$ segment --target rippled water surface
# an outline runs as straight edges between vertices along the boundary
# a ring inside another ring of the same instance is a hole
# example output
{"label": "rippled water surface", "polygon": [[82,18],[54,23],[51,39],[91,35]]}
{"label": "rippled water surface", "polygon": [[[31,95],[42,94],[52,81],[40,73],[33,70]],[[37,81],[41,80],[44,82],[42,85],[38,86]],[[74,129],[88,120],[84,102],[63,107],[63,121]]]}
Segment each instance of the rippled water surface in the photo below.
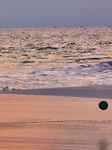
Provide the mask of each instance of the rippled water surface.
{"label": "rippled water surface", "polygon": [[78,86],[101,85],[108,85],[112,84],[112,27],[102,27],[96,28],[98,27],[85,28],[43,28],[21,29],[0,29],[0,89],[7,87],[10,89],[23,89],[42,88],[63,87]]}

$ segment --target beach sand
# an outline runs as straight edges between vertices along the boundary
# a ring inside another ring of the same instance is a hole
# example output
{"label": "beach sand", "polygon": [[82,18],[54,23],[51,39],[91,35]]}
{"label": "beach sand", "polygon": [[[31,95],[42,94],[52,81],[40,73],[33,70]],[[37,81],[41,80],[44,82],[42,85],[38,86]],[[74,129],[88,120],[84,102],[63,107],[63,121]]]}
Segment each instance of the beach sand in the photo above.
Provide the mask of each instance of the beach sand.
{"label": "beach sand", "polygon": [[[91,91],[93,91],[97,88],[96,93],[92,92],[94,94],[89,96],[90,92],[87,96],[88,91],[88,87],[87,89],[83,87],[78,89],[85,89],[86,93],[85,97],[81,92],[79,97],[71,94],[64,96],[64,90],[61,95],[52,94],[52,90],[49,89],[49,93],[45,95],[46,94],[39,94],[37,89],[37,94],[32,94],[36,92],[36,90],[30,90],[29,94],[23,90],[23,93],[19,93],[16,91],[2,91],[0,95],[0,150],[26,150],[24,149],[31,150],[94,150],[110,150],[112,146],[112,94],[108,95],[111,87],[104,88],[94,87],[90,87]],[[103,111],[98,108],[98,105],[101,100],[106,100],[109,105],[108,109]],[[99,98],[99,93],[103,93],[105,91],[106,98]],[[65,92],[67,90],[65,87]]]}

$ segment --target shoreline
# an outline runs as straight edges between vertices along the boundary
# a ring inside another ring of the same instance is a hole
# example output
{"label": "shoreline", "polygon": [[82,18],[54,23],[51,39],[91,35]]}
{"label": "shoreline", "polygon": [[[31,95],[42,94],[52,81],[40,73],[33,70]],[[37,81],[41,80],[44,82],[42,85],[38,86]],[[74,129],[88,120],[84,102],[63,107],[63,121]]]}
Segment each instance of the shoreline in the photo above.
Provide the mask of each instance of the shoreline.
{"label": "shoreline", "polygon": [[8,94],[25,95],[37,95],[48,96],[46,95],[51,96],[59,96],[76,97],[93,98],[99,98],[112,99],[112,85],[101,85],[99,86],[91,86],[75,87],[69,87],[57,88],[53,88],[37,89],[26,89],[12,90],[0,91],[0,94]]}

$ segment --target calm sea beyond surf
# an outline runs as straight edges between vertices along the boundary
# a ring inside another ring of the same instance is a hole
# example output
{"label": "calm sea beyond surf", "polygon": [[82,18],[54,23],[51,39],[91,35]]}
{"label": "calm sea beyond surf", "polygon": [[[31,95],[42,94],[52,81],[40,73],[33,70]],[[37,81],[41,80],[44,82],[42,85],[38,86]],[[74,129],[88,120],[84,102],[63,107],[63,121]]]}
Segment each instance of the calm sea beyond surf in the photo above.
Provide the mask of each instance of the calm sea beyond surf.
{"label": "calm sea beyond surf", "polygon": [[79,27],[71,28],[67,28],[27,28],[29,29],[23,28],[13,29],[9,28],[5,29],[0,28],[0,90],[11,89],[9,90],[20,89],[34,89],[43,88],[66,87],[77,87],[81,86],[102,85],[112,85],[112,27]]}

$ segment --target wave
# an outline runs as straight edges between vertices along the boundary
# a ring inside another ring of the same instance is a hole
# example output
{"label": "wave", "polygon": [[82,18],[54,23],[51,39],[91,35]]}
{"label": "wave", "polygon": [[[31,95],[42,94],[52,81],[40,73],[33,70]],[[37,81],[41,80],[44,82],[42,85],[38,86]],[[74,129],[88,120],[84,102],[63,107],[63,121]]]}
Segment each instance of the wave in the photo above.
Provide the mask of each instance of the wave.
{"label": "wave", "polygon": [[[78,62],[88,60],[98,60],[107,59],[111,59],[111,57],[94,57],[90,58],[81,58],[76,60],[76,62]],[[84,53],[85,53],[85,52],[84,51]]]}
{"label": "wave", "polygon": [[48,46],[46,47],[38,47],[35,49],[40,50],[54,49],[55,50],[59,48],[55,47]]}
{"label": "wave", "polygon": [[108,61],[106,62],[102,62],[98,64],[99,68],[103,69],[102,70],[106,69],[104,70],[112,70],[112,61]]}
{"label": "wave", "polygon": [[29,61],[25,60],[27,61],[22,61],[22,63],[35,63],[35,61]]}
{"label": "wave", "polygon": [[101,41],[97,44],[102,45],[108,45],[112,44],[112,42],[108,41]]}
{"label": "wave", "polygon": [[84,75],[85,77],[85,75],[89,76],[93,74],[91,73],[95,73],[104,72],[105,70],[109,71],[110,70],[111,72],[112,68],[112,61],[106,61],[108,62],[103,62],[96,64],[93,63],[85,65],[86,64],[76,65],[70,66],[62,69],[61,71],[63,71],[63,74],[67,74],[65,75],[70,74],[71,74],[83,76]]}
{"label": "wave", "polygon": [[[97,85],[111,85],[112,83],[112,61],[109,61],[105,62],[96,63],[80,64],[67,64],[60,66],[57,64],[46,64],[43,68],[43,65],[39,65],[40,69],[37,67],[39,66],[30,68],[27,66],[26,68],[19,70],[15,70],[11,72],[7,71],[3,73],[1,73],[0,78],[0,82],[1,86],[0,88],[2,91],[5,87],[9,87],[9,89],[28,89],[47,88],[66,87],[71,87]],[[30,61],[26,61],[26,60],[22,62],[26,64],[33,64],[36,62]]]}

